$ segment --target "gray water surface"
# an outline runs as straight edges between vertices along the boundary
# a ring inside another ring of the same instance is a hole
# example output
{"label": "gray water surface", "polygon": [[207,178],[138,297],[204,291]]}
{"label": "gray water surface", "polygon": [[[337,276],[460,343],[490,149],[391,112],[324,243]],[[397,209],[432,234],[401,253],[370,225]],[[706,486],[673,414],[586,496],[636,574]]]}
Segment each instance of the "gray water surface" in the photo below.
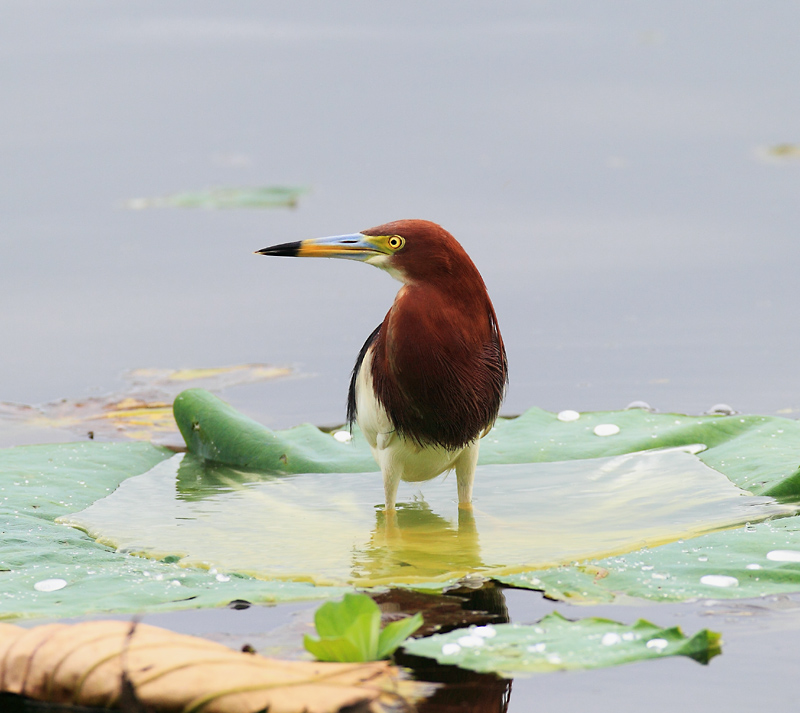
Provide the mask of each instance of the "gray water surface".
{"label": "gray water surface", "polygon": [[[294,365],[305,378],[230,390],[225,397],[272,427],[342,422],[348,373],[363,340],[383,317],[399,285],[377,270],[347,261],[281,260],[251,254],[272,243],[353,231],[406,216],[436,220],[456,235],[481,269],[497,308],[512,367],[506,414],[528,408],[614,409],[640,398],[661,409],[698,413],[721,401],[745,412],[800,414],[798,303],[800,160],[764,158],[767,147],[800,141],[800,7],[795,3],[459,2],[384,4],[353,2],[90,1],[6,0],[0,10],[0,296],[0,400],[32,403],[114,390],[128,368],[210,366],[258,361]],[[295,210],[127,210],[125,200],[209,187],[277,184],[310,187]]]}

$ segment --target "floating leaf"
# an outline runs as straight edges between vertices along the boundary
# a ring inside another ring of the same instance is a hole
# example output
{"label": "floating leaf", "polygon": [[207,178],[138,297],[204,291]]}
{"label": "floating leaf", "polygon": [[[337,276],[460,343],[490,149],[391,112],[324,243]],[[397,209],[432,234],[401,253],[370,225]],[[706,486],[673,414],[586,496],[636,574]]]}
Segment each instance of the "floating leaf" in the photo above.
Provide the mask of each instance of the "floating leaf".
{"label": "floating leaf", "polygon": [[179,454],[145,474],[128,479],[114,493],[81,512],[62,517],[59,521],[81,528],[104,544],[159,560],[171,554],[185,566],[210,566],[258,577],[309,581],[319,585],[362,586],[438,581],[443,583],[472,573],[493,576],[635,549],[646,543],[653,545],[727,526],[795,511],[768,498],[749,496],[687,451],[669,450],[608,458],[557,463],[479,466],[476,479],[474,512],[456,507],[454,482],[442,479],[425,485],[426,501],[400,502],[395,520],[387,522],[376,504],[382,501],[382,480],[379,473],[276,476],[205,464],[190,455]]}
{"label": "floating leaf", "polygon": [[[652,413],[638,409],[578,414],[575,420],[563,421],[555,414],[533,407],[515,419],[500,419],[481,443],[479,464],[533,463],[597,458],[662,448],[683,447],[701,444],[707,448],[697,456],[704,463],[727,476],[735,485],[759,495],[775,495],[783,498],[800,497],[800,422],[784,418],[747,415],[725,416],[692,416]],[[236,466],[243,465],[273,473],[359,472],[376,469],[365,440],[359,436],[345,444],[310,426],[275,432],[245,417],[216,397],[198,388],[182,392],[175,400],[175,417],[189,449],[202,457]],[[611,436],[597,436],[596,428],[607,425],[616,426],[620,431]]]}
{"label": "floating leaf", "polygon": [[595,617],[571,622],[555,612],[546,616],[534,626],[511,624],[475,627],[408,641],[403,647],[407,653],[436,659],[440,664],[453,665],[480,672],[492,672],[508,676],[557,670],[598,668],[635,661],[683,654],[704,664],[720,652],[720,635],[704,629],[688,639],[677,626],[665,629],[641,619],[631,626]]}
{"label": "floating leaf", "polygon": [[221,367],[174,369],[142,368],[130,370],[124,374],[124,378],[129,381],[137,388],[160,389],[173,395],[190,387],[202,386],[207,389],[219,390],[236,386],[262,382],[290,375],[292,368],[257,363]]}
{"label": "floating leaf", "polygon": [[[0,616],[66,616],[92,611],[124,611],[219,605],[236,598],[260,601],[341,596],[342,589],[313,587],[310,583],[364,586],[394,582],[437,589],[466,574],[502,577],[531,570],[549,570],[548,588],[560,592],[558,580],[573,569],[553,565],[588,560],[575,585],[563,585],[564,596],[578,601],[585,590],[607,600],[626,586],[614,587],[613,556],[738,523],[755,522],[771,513],[788,513],[792,509],[743,494],[698,458],[749,490],[793,497],[799,487],[800,423],[786,419],[751,416],[690,417],[634,411],[586,414],[567,422],[537,408],[499,423],[483,441],[474,512],[457,510],[452,479],[422,484],[423,500],[404,484],[396,523],[387,522],[379,505],[383,499],[380,474],[356,472],[376,469],[368,448],[357,431],[349,444],[310,426],[275,432],[225,415],[214,396],[187,391],[183,425],[197,417],[200,446],[223,461],[241,439],[247,457],[264,452],[263,471],[209,463],[192,455],[161,463],[170,453],[143,443],[149,465],[128,456],[122,444],[92,444],[0,450],[0,511],[5,535],[0,545],[0,561],[11,571],[0,574]],[[670,462],[651,461],[655,454],[624,455],[627,450],[696,442],[710,446],[701,453],[656,454]],[[763,541],[767,551],[797,549],[788,519],[773,523],[775,540]],[[779,578],[760,583],[764,592],[798,589],[800,578],[785,562]],[[79,532],[53,523],[61,515],[122,550],[116,553]],[[750,592],[734,569],[728,573],[722,560],[716,573],[739,578],[740,586],[720,590],[730,597]],[[67,582],[60,590],[40,591],[34,586],[52,580]],[[616,425],[620,433],[600,437],[594,431],[600,424]],[[527,464],[577,456],[588,460]],[[329,471],[285,477],[296,469]],[[587,459],[621,454],[608,463]],[[146,552],[153,560],[129,556]]]}
{"label": "floating leaf", "polygon": [[617,595],[660,601],[679,601],[701,597],[718,599],[755,597],[782,592],[792,592],[800,589],[800,517],[793,517],[707,535],[683,542],[674,542],[657,548],[640,550],[606,559],[590,560],[577,565],[513,575],[502,575],[497,578],[507,585],[544,591],[548,597],[578,603],[613,601]]}
{"label": "floating leaf", "polygon": [[292,208],[296,207],[300,196],[308,192],[308,188],[284,186],[256,186],[258,187],[216,188],[178,193],[166,196],[153,198],[140,198],[129,200],[123,205],[127,208],[137,210],[153,208],[196,208],[213,209]]}
{"label": "floating leaf", "polygon": [[770,146],[761,148],[757,150],[757,155],[763,160],[773,162],[777,161],[796,160],[800,160],[800,144],[785,143],[781,143]]}
{"label": "floating leaf", "polygon": [[0,624],[0,691],[58,704],[117,708],[128,684],[131,693],[144,709],[213,713],[236,713],[266,710],[288,713],[332,713],[351,706],[375,713],[402,700],[408,705],[431,690],[430,686],[403,679],[396,668],[384,662],[345,664],[277,660],[233,651],[220,644],[146,625],[114,621],[95,621],[74,625],[52,624],[29,629]]}
{"label": "floating leaf", "polygon": [[[108,443],[89,442],[78,444],[56,444],[0,449],[0,619],[27,617],[70,617],[92,612],[153,611],[206,606],[222,606],[235,599],[263,602],[323,598],[342,595],[343,589],[317,588],[302,582],[266,582],[207,569],[186,569],[174,563],[148,560],[112,551],[77,530],[54,523],[56,518],[87,506],[113,492],[127,477],[142,473],[173,453],[144,443]],[[55,580],[65,582],[58,589],[42,585]]]}

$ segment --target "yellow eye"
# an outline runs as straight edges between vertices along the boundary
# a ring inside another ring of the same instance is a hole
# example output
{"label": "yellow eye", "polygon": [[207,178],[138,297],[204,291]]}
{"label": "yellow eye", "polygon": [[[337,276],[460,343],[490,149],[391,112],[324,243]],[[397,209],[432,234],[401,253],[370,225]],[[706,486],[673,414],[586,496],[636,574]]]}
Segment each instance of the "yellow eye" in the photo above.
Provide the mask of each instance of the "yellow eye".
{"label": "yellow eye", "polygon": [[401,236],[395,235],[389,237],[387,241],[388,246],[393,250],[399,250],[405,244],[405,240]]}

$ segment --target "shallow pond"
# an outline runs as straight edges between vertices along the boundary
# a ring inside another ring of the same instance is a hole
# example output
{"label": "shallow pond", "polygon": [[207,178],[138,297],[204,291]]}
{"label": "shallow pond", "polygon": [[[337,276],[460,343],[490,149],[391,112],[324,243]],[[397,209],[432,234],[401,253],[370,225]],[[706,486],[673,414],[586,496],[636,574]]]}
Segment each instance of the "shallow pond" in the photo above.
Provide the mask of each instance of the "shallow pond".
{"label": "shallow pond", "polygon": [[[397,286],[383,274],[349,262],[267,260],[251,252],[277,242],[354,231],[400,217],[432,218],[454,232],[480,267],[495,303],[509,354],[512,378],[504,411],[514,415],[533,405],[549,409],[610,410],[640,399],[663,411],[699,413],[722,401],[743,412],[799,416],[800,397],[797,264],[800,178],[798,6],[676,3],[636,8],[613,2],[407,3],[398,8],[353,1],[345,4],[130,0],[116,2],[5,2],[0,32],[0,157],[0,237],[4,298],[0,318],[0,400],[29,404],[118,390],[122,372],[139,367],[197,367],[262,362],[292,366],[296,377],[238,386],[224,396],[269,427],[342,423],[349,370],[363,340],[383,317]],[[790,706],[797,665],[797,600],[793,595],[744,602],[658,605],[658,623],[722,630],[725,652],[707,667],[679,658],[598,671],[547,675],[514,681],[509,710],[703,710]],[[206,210],[147,201],[215,187],[287,186],[300,188],[294,208]],[[250,611],[169,614],[157,623],[202,633],[258,630]],[[554,607],[537,593],[505,590],[511,620],[532,622]],[[654,606],[577,607],[557,605],[566,616],[656,617]],[[273,628],[295,610],[306,616],[313,605],[285,605],[265,611]]]}

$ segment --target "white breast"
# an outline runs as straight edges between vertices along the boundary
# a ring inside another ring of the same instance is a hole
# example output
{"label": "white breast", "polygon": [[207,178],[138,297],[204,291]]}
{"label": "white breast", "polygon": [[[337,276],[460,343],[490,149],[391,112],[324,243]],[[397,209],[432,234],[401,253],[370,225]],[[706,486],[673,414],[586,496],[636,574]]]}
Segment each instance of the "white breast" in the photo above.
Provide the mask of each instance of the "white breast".
{"label": "white breast", "polygon": [[368,441],[375,459],[384,475],[384,479],[388,479],[395,484],[400,480],[415,482],[428,480],[454,468],[457,460],[465,449],[448,450],[439,446],[421,446],[396,434],[392,423],[383,407],[377,399],[374,392],[371,368],[374,350],[370,348],[365,356],[357,377],[355,389],[357,412],[357,423]]}

